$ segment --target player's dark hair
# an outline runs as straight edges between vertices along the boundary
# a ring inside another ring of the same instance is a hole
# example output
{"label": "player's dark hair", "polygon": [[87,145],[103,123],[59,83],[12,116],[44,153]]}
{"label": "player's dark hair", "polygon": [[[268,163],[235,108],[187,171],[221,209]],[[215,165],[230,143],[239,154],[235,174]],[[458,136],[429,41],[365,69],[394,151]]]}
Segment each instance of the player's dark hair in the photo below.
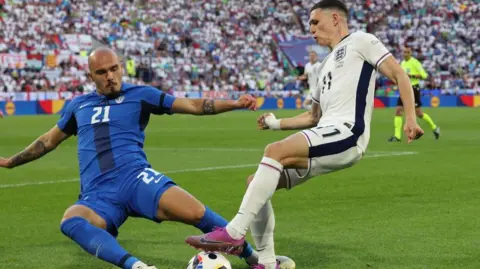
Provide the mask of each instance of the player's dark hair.
{"label": "player's dark hair", "polygon": [[345,15],[348,19],[348,9],[346,5],[343,1],[339,0],[322,0],[314,5],[311,9],[310,12],[311,12],[316,9],[336,9],[345,13]]}

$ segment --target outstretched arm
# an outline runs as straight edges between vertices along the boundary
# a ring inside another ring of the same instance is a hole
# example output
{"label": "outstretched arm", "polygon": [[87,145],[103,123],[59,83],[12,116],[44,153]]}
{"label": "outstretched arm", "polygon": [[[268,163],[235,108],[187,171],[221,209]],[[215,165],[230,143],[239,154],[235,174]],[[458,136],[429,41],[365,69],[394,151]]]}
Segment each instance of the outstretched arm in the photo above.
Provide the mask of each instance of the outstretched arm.
{"label": "outstretched arm", "polygon": [[406,122],[404,130],[408,137],[408,141],[409,143],[415,139],[417,139],[423,134],[423,130],[416,124],[415,107],[413,92],[409,77],[396,60],[381,41],[372,34],[363,34],[363,38],[358,38],[359,50],[360,55],[374,68],[394,82],[398,86],[406,116]]}
{"label": "outstretched arm", "polygon": [[237,100],[225,100],[203,99],[176,98],[172,106],[171,111],[175,113],[187,114],[196,115],[212,115],[226,112],[238,109],[246,108],[252,110],[256,110],[256,99],[249,95],[243,95]]}
{"label": "outstretched arm", "polygon": [[416,121],[415,106],[413,91],[408,75],[406,73],[396,61],[393,56],[388,56],[379,66],[378,70],[398,86],[399,90],[406,116],[407,120]]}
{"label": "outstretched arm", "polygon": [[257,121],[258,129],[265,130],[263,129],[282,130],[291,130],[304,129],[313,127],[317,125],[320,119],[321,115],[320,105],[316,102],[312,102],[312,106],[311,110],[290,118],[276,119],[272,113],[266,113],[259,117]]}
{"label": "outstretched arm", "polygon": [[61,131],[61,129],[56,126],[49,131],[37,139],[24,150],[7,159],[3,158],[0,158],[0,167],[8,168],[11,169],[35,160],[40,158],[56,148],[59,144],[68,138],[70,136]]}
{"label": "outstretched arm", "polygon": [[417,125],[416,120],[415,105],[413,91],[409,78],[405,71],[401,67],[398,63],[393,56],[388,56],[379,67],[379,71],[388,78],[392,81],[398,86],[399,90],[406,116],[406,122],[404,130],[408,138],[409,143],[416,139],[420,138],[424,133],[422,129]]}

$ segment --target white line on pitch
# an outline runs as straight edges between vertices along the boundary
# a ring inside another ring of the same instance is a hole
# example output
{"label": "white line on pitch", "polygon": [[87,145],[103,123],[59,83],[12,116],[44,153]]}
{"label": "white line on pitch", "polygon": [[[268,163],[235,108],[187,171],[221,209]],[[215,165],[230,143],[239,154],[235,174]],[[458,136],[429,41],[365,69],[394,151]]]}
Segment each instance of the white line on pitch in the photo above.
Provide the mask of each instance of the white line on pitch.
{"label": "white line on pitch", "polygon": [[[150,151],[182,152],[186,151],[187,152],[199,151],[206,152],[204,151],[217,152],[262,152],[265,150],[262,148],[218,148],[214,147],[196,148],[184,148],[162,147],[144,147],[144,151],[148,153]],[[388,156],[407,155],[413,153],[407,152],[400,152],[378,151],[369,151],[369,154],[367,156],[373,157],[380,156]],[[74,149],[78,148],[75,146],[66,145],[68,146],[62,146],[62,148]],[[12,148],[13,146],[8,145],[4,146],[2,145],[0,148]]]}
{"label": "white line on pitch", "polygon": [[[259,164],[243,164],[239,165],[218,166],[186,169],[167,171],[161,173],[168,174],[174,174],[188,172],[194,172],[209,171],[234,169],[255,167]],[[28,182],[16,184],[6,184],[0,185],[0,189],[7,188],[12,188],[28,186],[53,184],[62,183],[77,182],[80,180],[77,178],[74,179],[64,180],[47,181],[37,182]],[[404,152],[394,152],[374,153],[366,156],[363,158],[373,158],[394,156],[413,155],[418,153],[416,152],[410,152],[406,151]]]}
{"label": "white line on pitch", "polygon": [[[222,152],[263,152],[264,148],[217,148],[213,147],[199,148],[184,148],[162,147],[144,147],[143,150],[147,152],[150,151],[169,151],[167,152],[174,151],[201,151]],[[77,147],[72,145],[65,145],[60,147],[63,149],[77,149]],[[6,145],[2,145],[0,148],[19,148],[16,146]]]}
{"label": "white line on pitch", "polygon": [[263,150],[264,149],[258,148],[173,148],[153,147],[147,147],[146,146],[145,151],[205,151],[232,152],[262,152]]}

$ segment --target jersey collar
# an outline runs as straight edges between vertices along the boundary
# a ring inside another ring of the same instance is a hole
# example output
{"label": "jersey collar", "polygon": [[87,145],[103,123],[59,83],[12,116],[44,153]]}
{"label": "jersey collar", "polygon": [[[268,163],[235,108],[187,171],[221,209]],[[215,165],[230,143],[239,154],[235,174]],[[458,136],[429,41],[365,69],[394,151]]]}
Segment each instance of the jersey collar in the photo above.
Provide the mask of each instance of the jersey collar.
{"label": "jersey collar", "polygon": [[126,83],[122,82],[121,87],[121,92],[125,92],[127,86]]}
{"label": "jersey collar", "polygon": [[350,36],[352,34],[349,34],[347,35],[341,39],[339,43],[340,43]]}
{"label": "jersey collar", "polygon": [[350,34],[347,35],[341,39],[337,45],[332,49],[332,51],[336,48],[345,40],[352,35]]}
{"label": "jersey collar", "polygon": [[118,96],[114,98],[112,97],[113,98],[108,98],[108,97],[99,93],[97,89],[95,89],[94,93],[101,98],[105,100],[113,100],[119,97],[120,96],[121,96],[125,93],[127,86],[124,82],[122,82],[119,96]]}

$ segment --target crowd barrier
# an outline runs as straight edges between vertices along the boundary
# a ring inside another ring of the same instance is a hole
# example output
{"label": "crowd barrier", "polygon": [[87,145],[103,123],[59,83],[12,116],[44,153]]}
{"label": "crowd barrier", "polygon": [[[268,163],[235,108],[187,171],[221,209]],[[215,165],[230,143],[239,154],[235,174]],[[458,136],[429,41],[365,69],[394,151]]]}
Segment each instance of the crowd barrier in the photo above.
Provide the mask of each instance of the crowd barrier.
{"label": "crowd barrier", "polygon": [[[31,115],[54,114],[61,114],[66,106],[71,101],[67,100],[44,100],[42,101],[0,101],[0,109],[6,116],[17,115]],[[421,98],[424,107],[480,107],[480,96],[432,96],[434,97],[425,96]],[[270,98],[258,97],[257,100],[258,109],[263,110],[290,109],[301,109],[303,106],[303,98],[295,98],[291,97],[287,98]],[[397,97],[376,97],[374,104],[375,108],[395,107],[397,102]]]}

